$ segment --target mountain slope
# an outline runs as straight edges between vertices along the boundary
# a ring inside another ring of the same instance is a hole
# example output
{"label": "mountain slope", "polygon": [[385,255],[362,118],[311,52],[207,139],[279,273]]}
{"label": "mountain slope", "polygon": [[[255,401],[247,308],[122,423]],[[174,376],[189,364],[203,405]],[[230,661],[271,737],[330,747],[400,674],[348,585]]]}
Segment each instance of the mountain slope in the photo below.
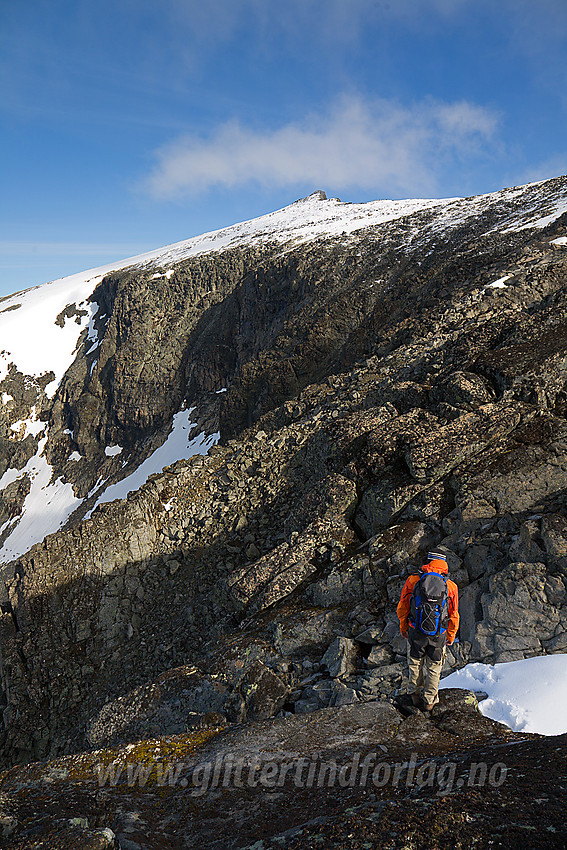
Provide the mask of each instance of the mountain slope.
{"label": "mountain slope", "polygon": [[[3,462],[5,522],[26,514],[26,471],[45,488],[49,463],[55,484],[80,501],[67,526],[4,565],[1,622],[4,757],[6,764],[113,745],[211,722],[235,723],[356,702],[391,700],[404,683],[403,644],[396,629],[395,604],[407,570],[432,544],[444,547],[461,592],[461,641],[447,660],[446,673],[470,660],[503,661],[566,650],[567,511],[566,236],[567,179],[561,179],[466,200],[345,205],[318,196],[214,239],[223,249],[187,257],[177,246],[148,265],[130,265],[69,290],[75,299],[60,322],[81,341],[61,379],[47,356],[38,373],[26,377],[15,360],[0,389],[14,398],[4,406]],[[122,501],[103,503],[113,487],[153,455],[155,474]],[[11,527],[5,527],[5,561],[16,554]],[[336,640],[337,666],[323,654]],[[179,453],[186,458],[161,471]]]}
{"label": "mountain slope", "polygon": [[[226,430],[251,421],[247,397],[258,380],[256,358],[292,320],[285,306],[291,300],[301,326],[307,319],[315,336],[298,381],[291,361],[280,381],[282,398],[312,379],[312,361],[336,359],[338,352],[330,352],[324,299],[358,299],[363,303],[389,302],[386,279],[366,280],[367,267],[352,275],[349,287],[337,280],[322,294],[310,292],[305,269],[300,270],[302,294],[272,291],[293,274],[297,245],[328,245],[330,251],[346,253],[340,263],[352,265],[365,240],[371,240],[375,275],[410,262],[421,264],[437,243],[464,228],[480,228],[489,242],[499,230],[507,234],[545,226],[561,215],[567,206],[567,194],[562,182],[550,181],[470,199],[438,201],[380,201],[367,204],[345,204],[317,193],[278,212],[153,252],[32,289],[4,300],[0,320],[1,355],[0,384],[3,394],[0,481],[0,558],[9,561],[64,524],[71,515],[79,516],[112,496],[103,490],[134,471],[163,441],[177,414],[196,405],[211,435],[217,430],[218,415],[211,410],[211,395],[242,375],[242,397],[233,399]],[[210,446],[197,424],[185,422],[195,445]],[[225,318],[220,329],[211,327],[211,306],[221,303]],[[282,340],[275,356],[287,361],[290,342]],[[329,278],[336,275],[336,258],[330,257]],[[257,279],[272,264],[263,285]],[[322,375],[331,363],[323,362],[318,372]],[[252,284],[250,303],[245,299]],[[353,357],[362,352],[357,344]],[[357,320],[350,317],[351,331]]]}

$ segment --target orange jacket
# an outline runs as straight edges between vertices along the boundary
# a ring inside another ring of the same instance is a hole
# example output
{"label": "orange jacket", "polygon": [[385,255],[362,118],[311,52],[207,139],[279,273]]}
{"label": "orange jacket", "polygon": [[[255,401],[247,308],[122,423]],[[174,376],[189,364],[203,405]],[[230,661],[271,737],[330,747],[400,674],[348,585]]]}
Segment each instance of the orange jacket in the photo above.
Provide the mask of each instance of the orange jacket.
{"label": "orange jacket", "polygon": [[[447,582],[448,602],[448,623],[446,635],[448,645],[452,644],[456,636],[459,625],[458,598],[458,586],[448,578]],[[413,589],[420,577],[419,575],[410,575],[406,581],[402,590],[400,600],[397,607],[397,613],[400,623],[400,629],[402,636],[407,637],[409,623],[408,621],[410,606],[410,601]],[[448,575],[448,568],[446,562],[440,559],[434,559],[422,567],[422,572],[435,572],[444,575]]]}

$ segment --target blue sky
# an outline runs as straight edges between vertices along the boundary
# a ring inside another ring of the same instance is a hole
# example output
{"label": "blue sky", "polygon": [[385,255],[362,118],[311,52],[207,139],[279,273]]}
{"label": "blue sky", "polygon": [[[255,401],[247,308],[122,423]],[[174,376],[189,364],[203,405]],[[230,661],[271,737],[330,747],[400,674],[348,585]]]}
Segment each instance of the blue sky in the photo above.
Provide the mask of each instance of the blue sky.
{"label": "blue sky", "polygon": [[0,151],[2,174],[0,250],[0,296],[32,285],[126,257],[277,209],[319,188],[350,202],[381,198],[466,196],[567,173],[567,2],[560,0],[205,0],[0,0]]}

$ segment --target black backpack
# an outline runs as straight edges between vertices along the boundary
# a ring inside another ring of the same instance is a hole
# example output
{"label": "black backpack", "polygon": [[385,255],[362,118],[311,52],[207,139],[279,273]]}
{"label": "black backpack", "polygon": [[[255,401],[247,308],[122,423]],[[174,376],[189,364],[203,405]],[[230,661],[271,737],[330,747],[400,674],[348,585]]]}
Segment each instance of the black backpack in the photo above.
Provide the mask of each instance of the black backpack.
{"label": "black backpack", "polygon": [[442,574],[433,572],[423,572],[414,586],[410,600],[409,623],[411,627],[428,636],[438,636],[445,633],[448,625],[448,603],[447,580]]}

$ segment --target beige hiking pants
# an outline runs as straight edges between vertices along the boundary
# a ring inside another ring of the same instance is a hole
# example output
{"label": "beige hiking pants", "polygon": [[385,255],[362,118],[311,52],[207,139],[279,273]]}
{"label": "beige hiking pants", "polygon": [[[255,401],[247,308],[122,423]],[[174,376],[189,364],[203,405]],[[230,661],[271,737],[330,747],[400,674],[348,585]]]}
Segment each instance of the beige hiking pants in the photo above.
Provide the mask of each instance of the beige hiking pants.
{"label": "beige hiking pants", "polygon": [[440,661],[432,661],[426,654],[420,659],[413,659],[410,654],[410,643],[408,639],[407,644],[407,656],[409,672],[409,693],[421,692],[425,702],[430,705],[438,702],[438,690],[440,677],[446,654],[446,647],[444,647],[442,657]]}

